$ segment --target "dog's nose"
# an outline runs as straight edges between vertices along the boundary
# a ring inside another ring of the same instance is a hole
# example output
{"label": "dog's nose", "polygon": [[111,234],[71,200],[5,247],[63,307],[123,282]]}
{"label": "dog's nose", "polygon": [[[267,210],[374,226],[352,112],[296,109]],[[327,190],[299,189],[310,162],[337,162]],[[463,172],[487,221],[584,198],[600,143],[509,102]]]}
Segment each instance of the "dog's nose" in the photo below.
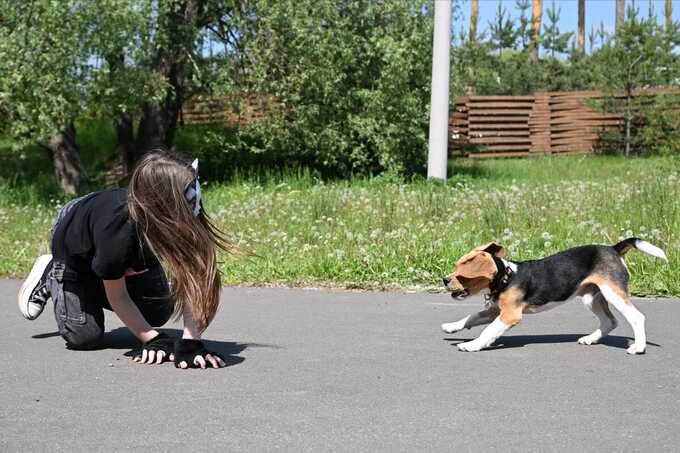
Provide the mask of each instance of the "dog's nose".
{"label": "dog's nose", "polygon": [[448,286],[449,282],[450,284],[451,279],[449,277],[445,277],[442,279],[443,281],[444,286]]}

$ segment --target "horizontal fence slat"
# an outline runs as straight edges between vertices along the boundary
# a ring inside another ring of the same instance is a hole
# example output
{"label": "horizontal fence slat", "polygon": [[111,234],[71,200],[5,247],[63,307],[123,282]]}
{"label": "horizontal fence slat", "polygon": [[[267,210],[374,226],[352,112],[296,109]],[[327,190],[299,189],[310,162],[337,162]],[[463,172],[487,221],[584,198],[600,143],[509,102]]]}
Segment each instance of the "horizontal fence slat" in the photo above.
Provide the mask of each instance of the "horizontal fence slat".
{"label": "horizontal fence slat", "polygon": [[529,116],[531,111],[530,109],[504,109],[496,110],[474,109],[469,110],[469,115],[474,116],[494,116],[499,114],[503,115],[512,116],[518,115],[519,116]]}

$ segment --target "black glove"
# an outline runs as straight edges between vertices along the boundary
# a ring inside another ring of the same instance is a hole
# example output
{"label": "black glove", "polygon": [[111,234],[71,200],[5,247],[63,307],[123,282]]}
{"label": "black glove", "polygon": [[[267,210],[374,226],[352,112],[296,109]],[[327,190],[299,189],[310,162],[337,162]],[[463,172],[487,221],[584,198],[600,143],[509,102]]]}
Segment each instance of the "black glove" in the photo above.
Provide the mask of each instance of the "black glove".
{"label": "black glove", "polygon": [[175,368],[179,368],[181,362],[185,362],[189,368],[199,368],[200,366],[195,363],[194,360],[196,356],[202,356],[209,365],[209,363],[205,356],[210,355],[217,358],[220,357],[218,354],[211,352],[205,348],[204,344],[200,340],[182,339],[175,340],[174,357]]}
{"label": "black glove", "polygon": [[174,343],[174,339],[162,332],[159,332],[157,336],[143,344],[142,350],[153,351],[157,352],[162,351],[165,353],[165,358],[168,358],[171,353],[173,353]]}

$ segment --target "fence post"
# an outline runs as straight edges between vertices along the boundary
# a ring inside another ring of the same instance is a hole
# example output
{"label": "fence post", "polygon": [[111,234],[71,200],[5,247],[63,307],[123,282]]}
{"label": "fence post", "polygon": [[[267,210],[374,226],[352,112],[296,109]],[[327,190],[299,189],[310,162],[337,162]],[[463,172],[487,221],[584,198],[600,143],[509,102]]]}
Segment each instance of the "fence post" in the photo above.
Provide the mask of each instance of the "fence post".
{"label": "fence post", "polygon": [[433,50],[431,104],[429,135],[428,168],[428,178],[447,180],[448,138],[449,78],[450,50],[451,16],[451,0],[435,0],[435,7]]}

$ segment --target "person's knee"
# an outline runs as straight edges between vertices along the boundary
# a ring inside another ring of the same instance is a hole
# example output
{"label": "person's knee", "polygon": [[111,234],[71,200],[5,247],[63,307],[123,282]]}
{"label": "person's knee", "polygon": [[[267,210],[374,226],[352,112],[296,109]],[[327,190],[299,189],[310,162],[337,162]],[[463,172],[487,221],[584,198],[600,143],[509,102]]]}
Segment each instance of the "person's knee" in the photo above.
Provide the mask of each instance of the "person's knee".
{"label": "person's knee", "polygon": [[67,346],[69,349],[80,350],[84,350],[95,349],[101,346],[104,334],[103,329],[92,328],[74,331],[70,331],[63,334],[62,336],[66,341]]}

